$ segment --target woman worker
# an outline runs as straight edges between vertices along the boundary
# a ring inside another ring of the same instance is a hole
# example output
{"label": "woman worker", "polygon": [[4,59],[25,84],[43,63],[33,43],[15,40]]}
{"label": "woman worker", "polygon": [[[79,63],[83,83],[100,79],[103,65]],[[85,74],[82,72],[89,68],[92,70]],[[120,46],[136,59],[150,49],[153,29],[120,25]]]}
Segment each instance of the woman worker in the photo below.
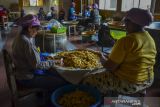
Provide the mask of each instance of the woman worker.
{"label": "woman worker", "polygon": [[38,75],[34,75],[34,70],[39,69],[48,69],[52,67],[54,63],[53,61],[43,61],[43,63],[40,59],[40,55],[34,43],[33,44],[33,39],[35,38],[40,27],[40,23],[37,17],[37,16],[32,15],[30,14],[31,15],[26,15],[26,16],[21,18],[17,21],[17,25],[20,25],[22,28],[21,34],[17,36],[14,41],[12,46],[13,56],[14,61],[16,68],[16,75],[15,73],[16,79],[18,84],[25,87],[34,88],[43,88],[49,90],[53,90],[58,87],[62,86],[66,83],[62,78],[57,75],[47,75],[43,76]]}
{"label": "woman worker", "polygon": [[76,20],[77,19],[76,15],[75,6],[76,5],[73,1],[69,9],[68,14],[68,20]]}
{"label": "woman worker", "polygon": [[91,11],[90,12],[91,6],[89,6],[91,5],[87,6],[84,12],[84,17],[87,17],[85,18],[90,17]]}
{"label": "woman worker", "polygon": [[132,94],[138,92],[147,88],[151,86],[153,82],[154,78],[154,76],[153,67],[155,63],[156,49],[154,40],[152,38],[148,32],[144,30],[144,26],[148,26],[152,21],[153,19],[151,14],[149,11],[137,8],[133,8],[127,12],[126,16],[124,21],[126,26],[127,36],[122,38],[116,42],[109,56],[108,57],[108,61],[102,54],[101,58],[102,64],[109,72],[105,71],[100,73],[90,75],[83,80],[83,84],[86,84],[94,86],[97,88],[104,94],[109,90],[111,90],[115,91],[119,93],[128,94]]}
{"label": "woman worker", "polygon": [[98,4],[94,3],[92,6],[93,10],[92,8],[90,15],[91,23],[96,24],[98,24],[99,26],[100,22],[100,18],[99,13]]}

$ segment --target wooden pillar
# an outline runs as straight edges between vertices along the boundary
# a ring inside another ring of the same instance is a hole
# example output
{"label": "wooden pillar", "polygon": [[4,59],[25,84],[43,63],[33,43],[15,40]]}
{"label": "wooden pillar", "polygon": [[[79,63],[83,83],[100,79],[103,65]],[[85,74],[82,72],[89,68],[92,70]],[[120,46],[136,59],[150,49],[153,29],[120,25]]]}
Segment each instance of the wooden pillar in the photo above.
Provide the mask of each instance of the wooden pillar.
{"label": "wooden pillar", "polygon": [[120,12],[121,12],[121,8],[122,0],[117,0],[117,10],[115,11]]}
{"label": "wooden pillar", "polygon": [[75,4],[76,4],[75,9],[77,14],[81,12],[81,0],[74,0]]}
{"label": "wooden pillar", "polygon": [[81,1],[81,6],[80,4],[81,8],[80,10],[82,10],[80,12],[82,15],[83,11],[83,0],[79,0]]}
{"label": "wooden pillar", "polygon": [[18,0],[19,6],[20,11],[23,7],[23,0]]}

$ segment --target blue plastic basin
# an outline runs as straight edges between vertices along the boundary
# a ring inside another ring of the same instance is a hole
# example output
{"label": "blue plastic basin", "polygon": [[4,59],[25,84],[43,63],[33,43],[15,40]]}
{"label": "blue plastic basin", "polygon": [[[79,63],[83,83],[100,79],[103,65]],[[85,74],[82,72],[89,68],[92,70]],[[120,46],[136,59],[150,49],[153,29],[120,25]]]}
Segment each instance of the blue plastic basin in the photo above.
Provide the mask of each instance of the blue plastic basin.
{"label": "blue plastic basin", "polygon": [[88,93],[93,96],[96,100],[96,103],[90,106],[91,107],[99,107],[97,106],[101,104],[101,96],[100,92],[96,89],[92,87],[84,85],[67,85],[65,86],[57,89],[57,90],[52,93],[51,100],[55,107],[61,107],[58,103],[58,101],[57,101],[60,97],[66,93],[72,92],[78,89],[82,91],[84,91]]}

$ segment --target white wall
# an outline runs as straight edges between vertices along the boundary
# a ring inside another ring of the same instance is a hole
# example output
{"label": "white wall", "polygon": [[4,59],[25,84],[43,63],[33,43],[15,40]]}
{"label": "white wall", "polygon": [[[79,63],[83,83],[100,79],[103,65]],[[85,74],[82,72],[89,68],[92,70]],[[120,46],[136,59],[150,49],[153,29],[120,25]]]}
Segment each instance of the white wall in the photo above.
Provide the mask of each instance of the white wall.
{"label": "white wall", "polygon": [[[34,7],[23,7],[23,9],[24,9],[26,14],[37,14],[39,12],[39,8],[41,7],[36,7],[32,6]],[[43,6],[44,11],[47,13],[49,11],[49,7],[45,6]]]}

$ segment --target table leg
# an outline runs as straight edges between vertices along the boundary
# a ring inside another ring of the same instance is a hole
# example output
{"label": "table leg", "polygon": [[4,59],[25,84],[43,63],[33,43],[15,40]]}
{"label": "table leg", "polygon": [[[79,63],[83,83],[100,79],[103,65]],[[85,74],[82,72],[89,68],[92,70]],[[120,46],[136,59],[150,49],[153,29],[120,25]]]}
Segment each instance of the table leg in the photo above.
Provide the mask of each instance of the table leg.
{"label": "table leg", "polygon": [[74,25],[74,35],[76,35],[76,25]]}
{"label": "table leg", "polygon": [[55,41],[56,37],[55,38],[56,35],[54,33],[53,37],[54,35],[53,45],[54,43],[54,54],[56,51],[56,39]]}
{"label": "table leg", "polygon": [[68,28],[68,37],[70,37],[70,30],[71,30],[69,25]]}

